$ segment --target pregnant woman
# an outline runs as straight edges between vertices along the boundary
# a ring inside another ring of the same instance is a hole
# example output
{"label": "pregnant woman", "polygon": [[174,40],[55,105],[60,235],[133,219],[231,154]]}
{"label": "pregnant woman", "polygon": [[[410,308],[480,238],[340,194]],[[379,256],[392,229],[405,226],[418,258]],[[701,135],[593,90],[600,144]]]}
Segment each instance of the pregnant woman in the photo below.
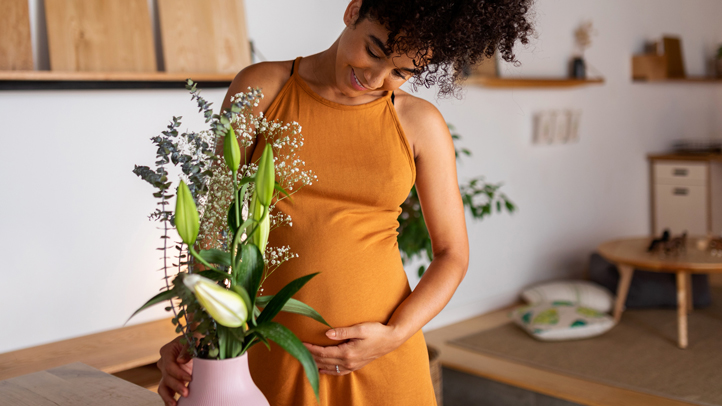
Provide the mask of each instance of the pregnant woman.
{"label": "pregnant woman", "polygon": [[[498,51],[506,61],[516,61],[511,49],[517,40],[526,43],[531,30],[527,15],[531,0],[352,0],[342,17],[346,27],[332,47],[320,53],[290,61],[260,63],[245,68],[233,80],[223,106],[230,106],[230,97],[251,87],[260,87],[266,96],[256,109],[271,119],[301,123],[305,140],[301,153],[307,168],[315,172],[319,180],[294,195],[295,205],[284,199],[275,207],[293,218],[293,226],[275,229],[269,240],[269,246],[290,246],[300,257],[288,261],[264,282],[264,294],[274,294],[294,278],[320,271],[295,297],[317,310],[335,329],[301,316],[282,312],[276,320],[294,331],[312,353],[321,373],[320,404],[326,406],[429,406],[436,405],[422,327],[443,309],[463,278],[468,266],[468,244],[463,207],[458,186],[453,142],[443,117],[432,104],[398,89],[409,80],[415,86],[439,86],[440,95],[454,95],[462,69]],[[278,347],[255,346],[249,352],[251,376],[273,406],[318,404],[299,362]],[[411,291],[401,261],[396,240],[400,207],[415,184],[432,243],[434,258],[415,290]],[[192,365],[177,339],[163,347],[158,365],[163,375],[158,391],[167,405],[175,405],[174,394],[187,395],[186,383],[191,379]],[[246,160],[257,161],[266,143],[259,136],[254,146],[244,151]]]}

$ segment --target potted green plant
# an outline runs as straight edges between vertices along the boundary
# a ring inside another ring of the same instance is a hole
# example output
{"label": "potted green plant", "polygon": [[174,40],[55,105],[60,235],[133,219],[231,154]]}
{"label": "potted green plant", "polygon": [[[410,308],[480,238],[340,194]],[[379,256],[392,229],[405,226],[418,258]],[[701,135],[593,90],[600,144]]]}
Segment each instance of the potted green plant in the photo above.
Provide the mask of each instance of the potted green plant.
{"label": "potted green plant", "polygon": [[[259,296],[264,279],[290,255],[269,261],[270,253],[267,243],[272,224],[279,225],[270,213],[277,202],[288,197],[316,178],[312,172],[290,168],[289,156],[296,166],[302,164],[295,151],[302,143],[299,124],[271,122],[251,112],[263,95],[258,89],[234,96],[229,110],[214,115],[209,103],[202,98],[191,80],[186,85],[211,128],[205,131],[179,133],[180,117],[174,117],[167,130],[152,139],[156,149],[156,167],[136,166],[133,172],[154,187],[158,206],[150,217],[161,222],[164,281],[164,289],[145,303],[133,315],[157,303],[170,302],[166,310],[174,312],[172,320],[193,358],[193,378],[189,387],[189,397],[179,399],[179,405],[188,406],[211,404],[262,406],[269,404],[250,378],[247,361],[247,350],[255,344],[274,342],[300,362],[317,397],[319,383],[318,368],[309,351],[291,331],[272,320],[281,311],[296,312],[328,325],[314,309],[291,297],[317,274],[306,275],[289,283],[274,296]],[[246,147],[257,134],[266,137],[266,146],[258,162],[241,165],[240,145],[234,127],[239,131],[241,143]],[[180,167],[182,172],[176,195],[175,211],[166,208],[173,196],[167,168],[171,164]],[[182,241],[171,245],[173,226]],[[221,145],[224,159],[221,164],[214,154]],[[201,249],[200,240],[207,240],[213,248]],[[175,258],[170,258],[170,250],[177,252]],[[289,169],[296,173],[290,181]],[[278,159],[274,165],[274,148]],[[208,199],[209,190],[216,194]]]}
{"label": "potted green plant", "polygon": [[[407,263],[415,258],[423,259],[427,262],[433,261],[433,256],[431,242],[421,208],[415,185],[411,190],[406,200],[402,205],[402,212],[398,218],[399,225],[398,232],[398,242],[403,264]],[[505,210],[512,214],[516,209],[516,205],[504,194],[500,192],[501,184],[494,184],[486,182],[484,176],[479,176],[459,185],[460,192],[464,206],[475,220],[480,220],[496,211],[500,213]],[[460,160],[461,155],[471,156],[471,152],[465,148],[460,149],[455,146],[456,160]],[[461,139],[452,125],[448,124],[454,144]],[[427,264],[421,264],[417,271],[419,278],[424,274]]]}

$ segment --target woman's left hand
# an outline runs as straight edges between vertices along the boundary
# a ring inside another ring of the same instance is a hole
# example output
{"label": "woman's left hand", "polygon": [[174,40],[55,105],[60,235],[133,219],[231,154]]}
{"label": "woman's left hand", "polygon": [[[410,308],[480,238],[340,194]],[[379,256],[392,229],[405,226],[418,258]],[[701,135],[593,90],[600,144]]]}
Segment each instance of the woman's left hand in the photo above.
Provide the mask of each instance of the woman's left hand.
{"label": "woman's left hand", "polygon": [[304,344],[313,356],[318,366],[320,374],[345,375],[361,368],[375,359],[391,352],[400,346],[403,342],[398,336],[395,328],[376,322],[367,322],[348,327],[331,329],[326,332],[327,337],[331,339],[345,342],[339,345],[326,347],[305,343]]}

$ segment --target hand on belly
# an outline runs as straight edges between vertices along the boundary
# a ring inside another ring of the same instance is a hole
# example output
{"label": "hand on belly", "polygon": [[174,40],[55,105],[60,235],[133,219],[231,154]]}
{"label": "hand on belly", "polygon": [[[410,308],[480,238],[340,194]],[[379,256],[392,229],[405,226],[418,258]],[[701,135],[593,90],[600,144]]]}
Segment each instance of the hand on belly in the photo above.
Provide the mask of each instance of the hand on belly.
{"label": "hand on belly", "polygon": [[403,342],[394,328],[378,322],[366,322],[347,327],[331,329],[326,332],[327,338],[341,342],[337,345],[331,346],[321,346],[308,343],[303,343],[314,357],[320,373],[334,375],[345,375],[361,368],[375,359],[387,354],[399,347]]}

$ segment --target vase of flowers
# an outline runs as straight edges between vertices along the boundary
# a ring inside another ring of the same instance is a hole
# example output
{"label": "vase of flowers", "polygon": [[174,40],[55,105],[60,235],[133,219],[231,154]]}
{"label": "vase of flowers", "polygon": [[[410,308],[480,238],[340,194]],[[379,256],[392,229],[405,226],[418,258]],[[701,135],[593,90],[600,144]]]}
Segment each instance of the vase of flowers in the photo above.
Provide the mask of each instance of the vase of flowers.
{"label": "vase of flowers", "polygon": [[248,357],[245,353],[243,356],[222,360],[212,360],[196,358],[193,362],[193,379],[189,385],[189,396],[178,400],[178,406],[234,405],[251,406],[269,406],[268,402],[262,393],[255,385],[251,377],[248,365]]}
{"label": "vase of flowers", "polygon": [[[133,315],[157,303],[170,302],[166,310],[174,312],[172,321],[193,359],[193,377],[187,398],[180,398],[179,405],[186,406],[219,404],[228,405],[269,405],[254,383],[249,373],[247,352],[254,344],[263,343],[270,349],[269,341],[273,341],[301,363],[318,399],[318,369],[310,353],[290,330],[272,320],[279,312],[284,311],[305,315],[328,326],[325,320],[311,307],[291,297],[317,274],[306,275],[291,282],[274,295],[261,295],[263,282],[283,262],[294,257],[288,247],[269,247],[267,241],[272,228],[290,224],[290,218],[279,212],[272,213],[276,204],[315,180],[313,173],[296,167],[304,162],[297,157],[297,150],[303,143],[299,124],[274,122],[253,114],[252,110],[263,96],[259,88],[233,97],[230,109],[214,115],[209,103],[202,98],[194,83],[189,80],[186,86],[210,126],[207,131],[178,133],[181,117],[174,117],[166,132],[151,139],[157,148],[156,169],[136,165],[134,173],[152,185],[159,206],[149,217],[161,222],[164,282],[162,291],[142,305]],[[258,135],[266,138],[266,145],[258,162],[241,163],[241,146],[248,147]],[[182,174],[176,190],[174,211],[166,210],[173,195],[166,167],[171,164],[180,167]],[[173,226],[181,240],[171,245]],[[223,149],[223,161],[214,153]]]}

